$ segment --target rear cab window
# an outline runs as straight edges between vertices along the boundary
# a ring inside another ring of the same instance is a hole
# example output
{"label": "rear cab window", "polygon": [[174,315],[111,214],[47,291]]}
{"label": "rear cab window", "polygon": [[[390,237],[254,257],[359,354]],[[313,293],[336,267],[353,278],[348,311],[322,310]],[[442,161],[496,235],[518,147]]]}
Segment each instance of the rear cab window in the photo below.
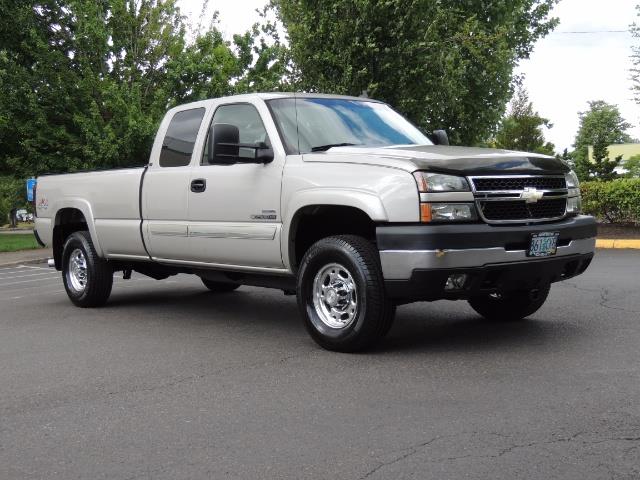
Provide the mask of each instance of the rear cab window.
{"label": "rear cab window", "polygon": [[171,120],[164,138],[160,155],[159,163],[160,167],[179,167],[186,166],[190,164],[199,129],[205,113],[205,108],[197,108],[177,112]]}

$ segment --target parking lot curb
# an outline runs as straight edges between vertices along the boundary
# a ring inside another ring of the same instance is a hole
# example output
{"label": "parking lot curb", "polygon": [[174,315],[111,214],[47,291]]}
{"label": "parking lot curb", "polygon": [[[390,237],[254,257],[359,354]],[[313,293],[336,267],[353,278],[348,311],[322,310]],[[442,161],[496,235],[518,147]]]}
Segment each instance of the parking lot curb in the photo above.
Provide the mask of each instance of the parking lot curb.
{"label": "parking lot curb", "polygon": [[40,249],[24,250],[12,252],[0,252],[0,267],[6,268],[7,267],[13,267],[21,265],[25,265],[47,263],[48,259],[52,258],[53,254],[52,250],[48,248],[49,249]]}
{"label": "parking lot curb", "polygon": [[640,249],[640,239],[596,239],[596,247],[604,249]]}

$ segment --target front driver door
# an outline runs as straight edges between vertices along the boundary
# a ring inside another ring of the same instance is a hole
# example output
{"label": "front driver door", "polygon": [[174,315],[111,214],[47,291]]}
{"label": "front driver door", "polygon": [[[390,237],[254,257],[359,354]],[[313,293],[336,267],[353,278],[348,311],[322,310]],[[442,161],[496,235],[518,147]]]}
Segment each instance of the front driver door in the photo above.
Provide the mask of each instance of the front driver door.
{"label": "front driver door", "polygon": [[[189,193],[189,260],[219,265],[282,268],[283,264],[280,247],[281,227],[280,207],[281,181],[285,158],[282,146],[272,144],[272,138],[278,139],[271,122],[262,121],[270,114],[263,102],[221,104],[216,107],[207,135],[212,135],[213,125],[219,123],[237,126],[240,135],[239,142],[245,144],[265,143],[274,149],[274,159],[267,164],[254,162],[255,150],[241,147],[238,155],[249,162],[221,163],[209,162],[208,150],[210,142],[207,137],[201,161],[191,170],[191,183],[199,188]],[[273,130],[269,133],[265,125],[270,125]]]}

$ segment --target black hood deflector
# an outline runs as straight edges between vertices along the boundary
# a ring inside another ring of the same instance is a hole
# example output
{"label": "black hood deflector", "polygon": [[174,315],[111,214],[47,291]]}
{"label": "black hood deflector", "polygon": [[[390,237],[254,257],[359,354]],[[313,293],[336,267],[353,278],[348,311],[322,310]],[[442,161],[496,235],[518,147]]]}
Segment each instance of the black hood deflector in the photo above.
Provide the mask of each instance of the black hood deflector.
{"label": "black hood deflector", "polygon": [[[390,151],[399,150],[406,152],[416,152],[416,156],[410,159],[416,165],[417,170],[427,170],[445,173],[454,173],[468,175],[515,174],[563,174],[569,172],[570,168],[563,162],[553,157],[500,150],[481,148],[438,146],[402,146],[389,148]],[[424,154],[430,154],[426,159]]]}

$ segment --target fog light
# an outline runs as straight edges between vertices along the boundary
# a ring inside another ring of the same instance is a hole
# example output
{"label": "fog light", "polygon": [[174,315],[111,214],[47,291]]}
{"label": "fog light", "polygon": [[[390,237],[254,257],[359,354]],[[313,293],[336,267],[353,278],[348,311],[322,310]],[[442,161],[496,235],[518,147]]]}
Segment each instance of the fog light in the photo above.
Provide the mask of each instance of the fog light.
{"label": "fog light", "polygon": [[445,286],[445,291],[459,290],[463,289],[467,279],[467,274],[453,274],[448,277]]}

